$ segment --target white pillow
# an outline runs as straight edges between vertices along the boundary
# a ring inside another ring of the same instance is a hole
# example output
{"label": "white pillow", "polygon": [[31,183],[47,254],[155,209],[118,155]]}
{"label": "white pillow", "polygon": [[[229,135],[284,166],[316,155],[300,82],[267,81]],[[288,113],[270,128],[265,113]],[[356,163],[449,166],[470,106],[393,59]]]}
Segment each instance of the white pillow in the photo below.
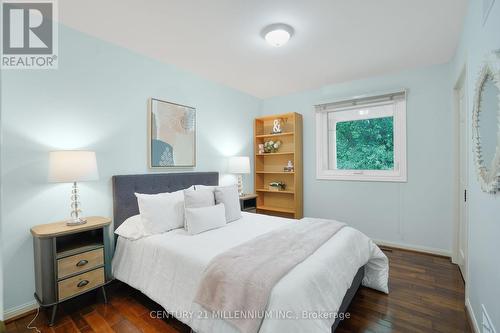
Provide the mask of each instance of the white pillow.
{"label": "white pillow", "polygon": [[227,223],[240,219],[242,217],[238,189],[238,185],[229,185],[231,186],[215,187],[215,196],[216,204],[224,203],[225,208],[225,214]]}
{"label": "white pillow", "polygon": [[205,207],[195,208],[186,208],[185,212],[186,218],[186,229],[189,234],[193,235],[197,234],[213,229],[222,227],[226,225],[225,211],[224,204],[217,204],[219,205]]}
{"label": "white pillow", "polygon": [[115,230],[115,234],[128,239],[132,240],[136,240],[150,235],[145,231],[142,220],[140,215],[135,215],[128,218]]}
{"label": "white pillow", "polygon": [[184,223],[184,195],[182,190],[170,193],[146,194],[135,193],[138,203],[141,218],[146,232],[152,234],[156,234],[183,227]]}
{"label": "white pillow", "polygon": [[214,191],[217,186],[200,185],[194,185],[196,191],[197,190],[208,190],[214,192]]}
{"label": "white pillow", "polygon": [[185,208],[197,208],[211,206],[215,206],[215,199],[213,191],[205,189],[203,190],[191,190],[189,189],[184,191],[184,204]]}

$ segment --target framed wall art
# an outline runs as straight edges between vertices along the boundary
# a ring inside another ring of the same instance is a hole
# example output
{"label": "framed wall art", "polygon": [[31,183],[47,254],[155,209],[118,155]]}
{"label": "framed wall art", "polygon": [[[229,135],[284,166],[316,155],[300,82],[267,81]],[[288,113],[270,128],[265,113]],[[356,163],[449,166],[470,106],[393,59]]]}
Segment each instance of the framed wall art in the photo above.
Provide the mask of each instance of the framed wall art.
{"label": "framed wall art", "polygon": [[148,134],[149,148],[149,168],[194,167],[196,164],[196,108],[169,102],[153,98],[149,100],[149,129]]}

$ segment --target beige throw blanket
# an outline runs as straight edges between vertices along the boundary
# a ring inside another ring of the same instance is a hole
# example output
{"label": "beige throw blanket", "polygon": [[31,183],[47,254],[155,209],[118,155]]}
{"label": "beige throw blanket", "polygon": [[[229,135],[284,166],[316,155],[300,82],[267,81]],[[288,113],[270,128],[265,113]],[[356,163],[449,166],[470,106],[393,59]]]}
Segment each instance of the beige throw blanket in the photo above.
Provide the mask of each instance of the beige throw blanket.
{"label": "beige throw blanket", "polygon": [[217,256],[208,264],[201,281],[194,301],[200,305],[206,310],[214,313],[232,324],[242,333],[258,333],[271,292],[276,283],[297,265],[306,259],[341,229],[345,224],[329,220],[307,219],[288,225],[255,238],[241,245],[235,247]]}

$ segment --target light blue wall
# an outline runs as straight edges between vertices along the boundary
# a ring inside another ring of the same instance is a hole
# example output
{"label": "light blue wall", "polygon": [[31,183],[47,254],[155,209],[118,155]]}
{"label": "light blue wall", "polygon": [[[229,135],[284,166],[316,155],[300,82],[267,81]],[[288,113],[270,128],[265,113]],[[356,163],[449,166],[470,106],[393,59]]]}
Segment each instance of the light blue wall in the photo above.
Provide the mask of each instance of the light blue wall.
{"label": "light blue wall", "polygon": [[[469,163],[469,262],[468,296],[476,318],[481,326],[482,315],[481,304],[485,306],[498,333],[500,329],[500,262],[498,258],[500,253],[500,195],[487,194],[481,191],[477,179],[472,154]],[[469,6],[465,22],[464,29],[459,48],[453,62],[452,85],[456,82],[465,64],[467,68],[467,76],[468,118],[471,120],[475,81],[482,62],[487,52],[500,48],[500,1],[497,0],[489,16],[487,23],[483,26],[482,21],[482,1],[474,0],[469,2]],[[469,151],[472,151],[472,142],[469,137]]]}
{"label": "light blue wall", "polygon": [[[450,254],[452,243],[452,219],[453,215],[452,186],[453,181],[452,138],[451,92],[449,88],[450,69],[448,65],[440,65],[386,76],[376,77],[325,87],[321,89],[265,100],[263,104],[263,114],[270,114],[296,111],[304,115],[304,194],[305,215],[319,217],[332,218],[347,222],[377,240],[435,250]],[[403,88],[408,89],[407,110],[408,183],[333,181],[316,179],[315,132],[313,105],[344,98],[375,92],[397,90]]]}
{"label": "light blue wall", "polygon": [[[346,221],[376,239],[450,253],[452,247],[453,189],[454,176],[452,87],[464,63],[468,64],[469,119],[472,100],[474,78],[485,51],[500,47],[500,7],[498,0],[485,27],[480,24],[480,1],[470,1],[464,32],[457,55],[451,65],[442,65],[346,83],[263,101],[210,82],[175,68],[66,28],[60,30],[60,69],[55,71],[2,71],[2,136],[1,168],[3,200],[1,210],[4,283],[9,286],[5,291],[5,306],[7,310],[33,301],[33,255],[29,228],[34,225],[65,218],[68,212],[69,186],[46,183],[48,150],[88,148],[97,152],[101,181],[81,185],[83,208],[89,214],[111,216],[111,175],[149,172],[146,163],[146,112],[147,98],[152,96],[197,107],[197,170],[225,171],[226,156],[237,154],[252,155],[251,139],[253,118],[257,115],[295,111],[304,114],[304,169],[305,215],[327,217]],[[408,183],[384,183],[321,181],[315,179],[314,113],[312,105],[339,98],[379,91],[395,90],[409,88],[407,121],[408,149]],[[478,186],[471,159],[470,174],[469,296],[476,316],[480,320],[480,306],[484,303],[498,330],[500,323],[499,287],[500,267],[493,259],[500,251],[499,197],[482,193]],[[249,176],[246,184],[253,184]]]}
{"label": "light blue wall", "polygon": [[[2,218],[1,213],[2,191],[2,185],[3,181],[1,178],[1,153],[3,150],[3,142],[1,129],[2,119],[2,111],[1,105],[2,97],[1,92],[2,84],[1,75],[0,77],[0,241],[2,241]],[[3,251],[1,243],[0,246],[0,321],[4,321],[4,299],[3,272]],[[2,328],[0,325],[0,331]]]}
{"label": "light blue wall", "polygon": [[[16,71],[2,71],[2,128],[3,138],[1,161],[3,200],[1,209],[2,219],[2,244],[5,290],[5,310],[33,302],[34,282],[32,241],[29,229],[33,225],[65,219],[68,215],[70,184],[47,184],[48,151],[56,149],[91,149],[97,152],[100,182],[80,184],[84,214],[111,216],[111,175],[149,172],[147,165],[147,99],[153,97],[197,107],[197,171],[226,171],[227,156],[238,154],[251,156],[253,149],[251,145],[253,119],[260,113],[260,100],[195,76],[178,69],[61,26],[60,33],[60,61],[58,70]],[[247,177],[247,184],[253,184],[251,177]]]}
{"label": "light blue wall", "polygon": [[[2,249],[0,246],[0,321],[3,321],[4,317],[4,307],[3,303],[4,296],[3,289],[4,291],[3,284],[3,276],[2,253]],[[0,236],[1,234],[1,221],[0,223]],[[0,325],[0,331],[2,327]]]}

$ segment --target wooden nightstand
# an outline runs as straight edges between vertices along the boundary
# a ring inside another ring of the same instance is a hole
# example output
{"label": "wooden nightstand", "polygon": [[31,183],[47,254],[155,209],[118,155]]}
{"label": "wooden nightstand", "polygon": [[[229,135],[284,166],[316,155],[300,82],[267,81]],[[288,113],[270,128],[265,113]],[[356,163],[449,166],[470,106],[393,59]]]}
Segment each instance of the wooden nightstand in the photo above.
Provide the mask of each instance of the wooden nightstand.
{"label": "wooden nightstand", "polygon": [[105,304],[107,300],[104,285],[111,280],[110,257],[111,251],[108,230],[111,220],[103,217],[88,217],[86,224],[75,226],[66,226],[65,221],[35,226],[31,229],[34,245],[34,256],[36,291],[34,296],[41,307],[53,307],[49,326],[53,326],[58,304],[62,302],[101,287]]}
{"label": "wooden nightstand", "polygon": [[241,210],[247,212],[256,213],[257,199],[258,196],[255,194],[245,194],[242,196],[240,196],[240,204]]}

